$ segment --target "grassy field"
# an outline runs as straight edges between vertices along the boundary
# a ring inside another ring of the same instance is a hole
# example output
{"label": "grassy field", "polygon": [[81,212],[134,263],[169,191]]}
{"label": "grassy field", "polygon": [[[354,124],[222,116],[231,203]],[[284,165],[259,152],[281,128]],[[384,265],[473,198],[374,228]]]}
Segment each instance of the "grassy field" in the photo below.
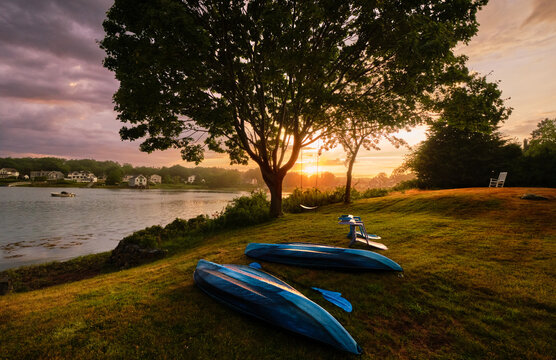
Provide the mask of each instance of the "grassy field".
{"label": "grassy field", "polygon": [[[390,249],[382,253],[397,262],[405,269],[403,276],[387,273],[354,273],[312,270],[262,262],[263,269],[283,279],[326,309],[342,323],[364,350],[363,359],[485,359],[554,359],[556,354],[556,189],[464,189],[420,192],[414,191],[359,201],[350,206],[336,205],[321,207],[319,211],[287,216],[267,224],[222,233],[206,238],[195,248],[147,265],[30,292],[10,294],[0,297],[0,358],[67,358],[86,359],[107,358],[174,359],[334,359],[359,358],[244,316],[212,300],[195,287],[191,277],[199,258],[222,263],[251,263],[243,254],[246,243],[304,241],[346,246],[347,227],[336,224],[337,215],[349,213],[362,216],[370,232],[380,234]],[[353,313],[343,312],[311,290],[313,286],[340,292],[353,304]],[[527,201],[518,198],[527,191],[550,197],[551,201]]]}

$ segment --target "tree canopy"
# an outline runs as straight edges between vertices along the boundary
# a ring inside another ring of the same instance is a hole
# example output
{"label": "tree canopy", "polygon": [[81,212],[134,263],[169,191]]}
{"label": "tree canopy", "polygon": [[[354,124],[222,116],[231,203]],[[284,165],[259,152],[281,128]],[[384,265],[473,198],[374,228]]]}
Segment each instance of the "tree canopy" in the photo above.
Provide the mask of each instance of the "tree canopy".
{"label": "tree canopy", "polygon": [[475,186],[485,186],[488,182],[489,177],[497,176],[497,171],[507,171],[522,154],[519,145],[508,143],[497,131],[499,124],[510,116],[512,108],[506,106],[497,82],[488,82],[486,78],[475,74],[463,83],[444,88],[439,100],[435,105],[441,117],[433,123],[427,135],[427,139],[418,146],[406,159],[405,166],[415,172],[422,186],[447,188]]}
{"label": "tree canopy", "polygon": [[528,145],[527,152],[528,155],[536,155],[546,150],[551,150],[552,152],[556,152],[556,119],[550,119],[546,118],[537,124],[537,128],[533,130],[531,134],[531,138]]}
{"label": "tree canopy", "polygon": [[424,94],[432,93],[438,84],[459,76],[465,69],[465,56],[455,56],[452,50],[459,42],[467,42],[477,31],[476,12],[488,0],[464,0],[439,2],[427,0],[405,1],[287,1],[205,0],[201,1],[156,0],[116,0],[103,24],[106,34],[100,45],[106,52],[105,66],[114,72],[121,85],[114,95],[119,120],[127,124],[119,131],[123,140],[143,139],[139,149],[149,152],[159,149],[180,148],[185,161],[202,161],[204,148],[229,154],[232,163],[245,164],[250,159],[256,162],[271,193],[271,215],[281,214],[281,189],[284,176],[294,165],[301,149],[327,134],[329,117],[347,102],[373,103],[385,96],[397,97],[407,105],[417,104]]}

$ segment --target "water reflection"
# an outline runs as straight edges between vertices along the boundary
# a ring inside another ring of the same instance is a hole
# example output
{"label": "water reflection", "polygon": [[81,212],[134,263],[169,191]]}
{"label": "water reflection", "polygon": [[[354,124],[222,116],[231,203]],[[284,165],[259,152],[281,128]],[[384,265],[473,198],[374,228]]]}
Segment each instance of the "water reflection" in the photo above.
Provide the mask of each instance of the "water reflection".
{"label": "water reflection", "polygon": [[241,194],[237,192],[222,192],[167,190],[140,190],[76,189],[56,189],[56,191],[71,191],[78,195],[72,198],[51,197],[52,188],[5,188],[0,188],[0,270],[23,265],[55,260],[63,260],[82,255],[110,250],[114,248],[119,240],[134,231],[153,225],[166,225],[177,217],[187,219],[202,214],[213,214],[222,210],[231,199]]}

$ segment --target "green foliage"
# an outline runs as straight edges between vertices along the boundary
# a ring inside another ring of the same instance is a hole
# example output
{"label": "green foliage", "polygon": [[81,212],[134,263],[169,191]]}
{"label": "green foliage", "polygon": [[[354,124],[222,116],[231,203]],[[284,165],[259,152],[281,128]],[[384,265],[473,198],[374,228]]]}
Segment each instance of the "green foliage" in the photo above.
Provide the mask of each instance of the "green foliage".
{"label": "green foliage", "polygon": [[121,240],[125,243],[138,245],[143,248],[151,249],[160,248],[165,237],[166,239],[164,230],[166,230],[160,226],[156,225],[137,231]]}
{"label": "green foliage", "polygon": [[409,180],[403,181],[391,188],[392,191],[403,191],[412,189],[416,189],[424,187],[418,179],[413,179]]}
{"label": "green foliage", "polygon": [[[196,176],[196,182],[204,187],[213,188],[240,187],[244,185],[245,179],[260,178],[260,171],[251,169],[243,173],[239,171],[214,167],[206,168],[201,167],[189,168],[180,165],[158,168],[140,166],[136,168],[129,164],[120,165],[119,163],[111,161],[98,161],[89,159],[77,160],[69,160],[58,158],[0,158],[0,168],[8,167],[17,169],[22,176],[36,170],[55,170],[64,172],[66,175],[68,171],[91,171],[98,176],[106,175],[106,185],[115,185],[121,182],[123,175],[136,175],[141,174],[148,176],[155,174],[161,175],[164,184],[182,184],[191,174]],[[46,181],[46,177],[36,177],[35,181]],[[64,180],[59,180],[60,185]],[[75,184],[73,181],[67,184]]]}
{"label": "green foliage", "polygon": [[211,218],[207,215],[202,215],[186,220],[176,218],[175,220],[164,227],[156,225],[135,232],[131,235],[121,240],[125,243],[129,243],[138,245],[144,248],[185,249],[193,245],[193,239],[203,234],[211,232],[254,225],[270,220],[269,211],[269,203],[264,192],[260,191],[252,192],[250,196],[243,196],[235,198],[224,210],[215,217]]}
{"label": "green foliage", "polygon": [[494,132],[500,123],[508,119],[512,112],[512,108],[505,106],[505,101],[502,97],[502,92],[498,87],[498,82],[488,82],[485,78],[475,74],[470,76],[467,80],[461,83],[444,88],[441,92],[443,97],[432,106],[442,115],[442,121],[447,123],[453,127],[471,132],[481,132],[489,134]]}
{"label": "green foliage", "polygon": [[531,138],[527,149],[525,154],[528,156],[535,157],[540,155],[544,153],[556,152],[556,119],[550,119],[546,118],[537,124],[537,128],[531,132]]}
{"label": "green foliage", "polygon": [[110,170],[109,169],[106,179],[106,184],[109,185],[114,185],[119,184],[122,180],[123,176],[123,172],[121,168],[120,167],[116,167]]}
{"label": "green foliage", "polygon": [[[126,124],[119,132],[123,140],[142,140],[140,150],[148,152],[173,148],[180,149],[184,160],[198,163],[204,160],[204,149],[228,153],[231,163],[246,164],[250,157],[258,164],[271,194],[271,215],[275,217],[281,214],[282,182],[287,172],[294,166],[301,148],[312,143],[329,129],[331,113],[354,105],[365,115],[371,115],[382,103],[379,99],[391,97],[393,110],[399,110],[402,104],[413,110],[426,94],[433,93],[437,85],[467,73],[464,55],[456,56],[452,50],[459,42],[467,42],[478,30],[475,14],[487,0],[462,0],[455,2],[431,2],[426,0],[389,2],[347,1],[236,1],[208,0],[203,2],[170,0],[116,0],[103,24],[106,35],[100,43],[106,54],[104,66],[114,72],[121,85],[114,95],[119,120]],[[395,117],[393,126],[404,118]]]}
{"label": "green foliage", "polygon": [[421,143],[406,159],[404,166],[414,171],[417,176],[417,180],[411,184],[423,188],[454,188],[458,187],[487,186],[490,178],[496,178],[501,171],[509,172],[504,186],[556,187],[556,140],[552,142],[554,121],[546,119],[538,124],[532,135],[531,145],[523,153],[519,145],[507,142],[497,133],[476,132],[469,129],[455,127],[444,122],[440,122],[432,126],[428,134],[427,140]]}
{"label": "green foliage", "polygon": [[363,192],[356,196],[357,199],[361,199],[378,197],[382,197],[388,195],[389,191],[386,189],[377,188],[373,188],[371,189],[367,189]]}
{"label": "green foliage", "polygon": [[222,229],[248,226],[258,224],[270,220],[270,216],[269,212],[270,204],[266,197],[266,193],[262,191],[253,191],[250,196],[242,196],[234,199],[215,220],[215,226]]}
{"label": "green foliage", "polygon": [[525,153],[513,167],[516,172],[516,179],[515,183],[517,186],[556,187],[556,157],[556,146],[549,143],[543,143],[534,146],[534,149]]}
{"label": "green foliage", "polygon": [[451,188],[481,186],[488,186],[489,178],[497,176],[499,171],[508,171],[512,164],[522,155],[519,146],[512,144],[508,144],[496,133],[492,134],[462,129],[441,122],[432,126],[428,133],[427,139],[418,146],[406,159],[405,166],[415,173],[421,186],[428,188]]}

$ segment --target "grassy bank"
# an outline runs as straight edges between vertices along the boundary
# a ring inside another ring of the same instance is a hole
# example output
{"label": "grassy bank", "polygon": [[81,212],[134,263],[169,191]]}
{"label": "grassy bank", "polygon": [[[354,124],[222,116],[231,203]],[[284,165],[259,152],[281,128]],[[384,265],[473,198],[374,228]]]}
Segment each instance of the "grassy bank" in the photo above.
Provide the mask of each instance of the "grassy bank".
{"label": "grassy bank", "polygon": [[[315,212],[288,215],[271,223],[218,233],[201,240],[192,248],[151,264],[30,292],[9,294],[0,298],[0,358],[108,358],[273,359],[335,359],[356,358],[244,316],[210,299],[195,287],[191,277],[199,258],[224,263],[250,263],[243,253],[247,242],[309,241],[342,246],[347,244],[347,228],[336,224],[336,217],[344,212],[362,216],[369,231],[380,234],[390,249],[383,253],[404,267],[404,277],[383,273],[351,273],[311,270],[262,262],[263,269],[281,278],[321,305],[339,320],[364,349],[363,359],[380,358],[438,358],[461,359],[490,358],[526,358],[549,359],[555,356],[556,292],[555,276],[556,268],[556,191],[552,189],[508,189],[466,189],[392,194],[385,197],[361,200],[348,207],[340,204],[321,207]],[[353,305],[354,311],[348,314],[322,299],[311,286],[342,292]],[[518,199],[525,191],[552,197],[551,201],[529,201]]]}

